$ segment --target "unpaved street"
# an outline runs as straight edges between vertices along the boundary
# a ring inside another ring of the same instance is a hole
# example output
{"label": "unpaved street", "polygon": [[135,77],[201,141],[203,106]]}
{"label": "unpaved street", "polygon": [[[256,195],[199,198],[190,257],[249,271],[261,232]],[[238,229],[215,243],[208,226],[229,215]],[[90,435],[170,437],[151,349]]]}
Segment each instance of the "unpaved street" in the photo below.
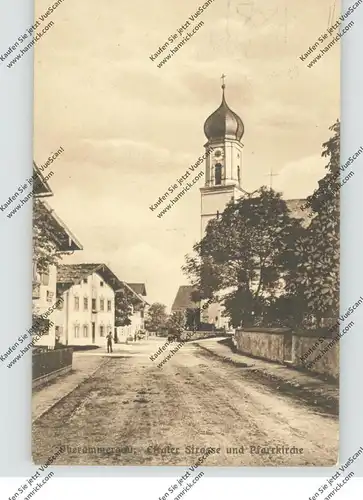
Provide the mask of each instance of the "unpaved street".
{"label": "unpaved street", "polygon": [[[294,466],[300,465],[321,466],[334,465],[337,460],[338,438],[338,419],[307,407],[300,402],[246,376],[243,368],[223,363],[192,343],[185,345],[160,369],[156,365],[166,356],[167,352],[154,361],[149,360],[166,339],[153,339],[127,346],[115,346],[119,351],[108,357],[100,350],[82,353],[81,356],[105,356],[102,365],[92,376],[35,422],[33,426],[33,457],[36,464],[43,463],[62,445],[66,450],[55,463],[75,465],[176,465],[191,466],[204,452],[196,448],[211,447],[220,450],[207,458],[203,465]],[[272,454],[258,453],[257,447],[280,447],[280,452]],[[302,453],[284,454],[281,447],[303,449]]]}

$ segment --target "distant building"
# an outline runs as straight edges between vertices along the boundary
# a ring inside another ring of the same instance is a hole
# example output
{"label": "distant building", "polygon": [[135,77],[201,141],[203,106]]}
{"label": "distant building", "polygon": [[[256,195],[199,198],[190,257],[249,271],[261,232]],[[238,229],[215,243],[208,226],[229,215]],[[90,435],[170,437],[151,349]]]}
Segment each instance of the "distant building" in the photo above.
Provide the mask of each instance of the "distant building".
{"label": "distant building", "polygon": [[[200,328],[201,326],[202,315],[200,311],[201,304],[198,298],[199,293],[195,287],[188,285],[181,285],[178,290],[171,309],[171,313],[178,312],[182,312],[185,314],[186,324],[186,329],[193,329]],[[216,326],[212,323],[210,324]]]}
{"label": "distant building", "polygon": [[147,295],[145,283],[123,283],[125,287],[131,295],[131,316],[129,317],[130,325],[120,326],[115,328],[118,342],[122,343],[126,341],[128,337],[132,337],[140,331],[144,330],[145,326],[144,322],[145,320],[145,315],[149,305],[145,298]]}
{"label": "distant building", "polygon": [[57,286],[57,297],[63,299],[61,306],[57,311],[56,318],[56,334],[60,337],[60,342],[66,345],[79,346],[91,345],[102,346],[106,343],[106,337],[108,333],[114,334],[115,326],[115,293],[122,288],[123,284],[106,264],[84,264],[61,265],[58,269]]}
{"label": "distant building", "polygon": [[131,287],[134,292],[139,295],[143,297],[146,297],[147,295],[146,291],[146,287],[144,283],[127,283],[128,286]]}
{"label": "distant building", "polygon": [[[57,298],[56,293],[57,269],[55,265],[51,265],[45,270],[40,268],[35,255],[33,255],[32,303],[33,315],[33,325],[39,325],[39,333],[41,336],[35,345],[51,348],[55,347],[55,329],[54,316],[57,312],[52,310],[55,306]],[[76,238],[45,200],[39,200],[40,203],[39,208],[51,239],[55,246],[58,252],[65,253],[69,252],[72,253],[76,250],[82,250],[82,246]],[[36,199],[52,196],[53,194],[48,184],[45,180],[35,163],[33,165],[33,195]]]}
{"label": "distant building", "polygon": [[178,290],[171,309],[171,312],[183,312],[189,309],[194,309],[199,307],[199,302],[195,302],[193,299],[193,293],[196,293],[197,291],[193,286],[187,285],[181,285]]}

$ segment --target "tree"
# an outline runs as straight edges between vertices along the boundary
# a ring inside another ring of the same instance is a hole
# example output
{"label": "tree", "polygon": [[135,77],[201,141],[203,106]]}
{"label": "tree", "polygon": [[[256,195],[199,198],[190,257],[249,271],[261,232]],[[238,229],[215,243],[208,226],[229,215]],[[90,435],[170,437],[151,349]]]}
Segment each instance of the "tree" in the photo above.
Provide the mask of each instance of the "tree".
{"label": "tree", "polygon": [[282,254],[287,259],[296,239],[302,229],[300,220],[291,217],[285,201],[274,190],[261,187],[254,195],[242,198],[235,202],[230,202],[219,218],[211,220],[208,224],[205,235],[201,242],[194,246],[194,255],[186,257],[186,263],[183,269],[195,287],[200,290],[202,298],[215,300],[224,292],[225,315],[231,316],[233,326],[239,326],[242,320],[245,324],[254,322],[256,317],[264,314],[264,309],[268,304],[267,298],[282,293],[285,269],[283,265]]}
{"label": "tree", "polygon": [[134,295],[125,285],[122,289],[118,290],[115,294],[115,327],[126,326],[131,324],[130,316],[132,315],[132,311],[133,307],[136,307],[139,303]]}
{"label": "tree", "polygon": [[148,311],[147,316],[145,320],[145,327],[148,331],[153,332],[160,332],[166,325],[167,320],[166,307],[164,304],[156,302],[151,305]]}
{"label": "tree", "polygon": [[174,311],[169,317],[167,322],[167,326],[169,334],[176,335],[174,336],[180,337],[181,333],[185,330],[186,324],[186,317],[185,312],[181,311]]}
{"label": "tree", "polygon": [[196,330],[200,328],[200,309],[199,307],[197,308],[187,308],[185,312],[186,321],[185,328],[189,330]]}
{"label": "tree", "polygon": [[307,302],[308,311],[316,317],[318,326],[320,326],[321,320],[324,316],[332,316],[337,314],[339,309],[339,242],[340,238],[339,229],[339,197],[340,183],[339,179],[340,167],[340,123],[338,120],[329,130],[333,132],[332,137],[323,144],[322,156],[328,158],[327,173],[319,183],[319,187],[307,200],[311,208],[312,220],[304,236],[297,240],[295,252],[298,260],[294,277],[290,287],[291,291],[303,295]]}

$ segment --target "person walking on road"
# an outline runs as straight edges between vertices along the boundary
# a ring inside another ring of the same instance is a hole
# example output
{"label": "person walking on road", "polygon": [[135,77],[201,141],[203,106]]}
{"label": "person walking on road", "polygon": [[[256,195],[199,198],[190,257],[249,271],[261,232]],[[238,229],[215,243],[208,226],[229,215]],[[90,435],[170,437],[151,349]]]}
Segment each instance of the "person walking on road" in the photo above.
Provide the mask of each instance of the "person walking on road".
{"label": "person walking on road", "polygon": [[112,335],[110,331],[109,334],[107,336],[107,351],[108,353],[113,352],[112,349]]}

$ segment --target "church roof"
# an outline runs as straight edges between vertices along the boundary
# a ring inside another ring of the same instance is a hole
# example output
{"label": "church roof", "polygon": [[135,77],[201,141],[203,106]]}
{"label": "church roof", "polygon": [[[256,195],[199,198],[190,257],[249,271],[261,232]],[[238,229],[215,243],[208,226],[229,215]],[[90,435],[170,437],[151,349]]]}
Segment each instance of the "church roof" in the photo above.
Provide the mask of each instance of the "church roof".
{"label": "church roof", "polygon": [[218,139],[231,138],[229,139],[241,140],[244,133],[244,125],[240,117],[230,109],[225,99],[225,85],[222,85],[222,102],[218,109],[207,118],[204,125],[204,133],[209,141]]}
{"label": "church roof", "polygon": [[195,309],[200,305],[192,300],[192,293],[197,291],[195,287],[188,285],[184,285],[179,287],[178,291],[174,300],[171,310],[173,311],[171,312],[189,309]]}

